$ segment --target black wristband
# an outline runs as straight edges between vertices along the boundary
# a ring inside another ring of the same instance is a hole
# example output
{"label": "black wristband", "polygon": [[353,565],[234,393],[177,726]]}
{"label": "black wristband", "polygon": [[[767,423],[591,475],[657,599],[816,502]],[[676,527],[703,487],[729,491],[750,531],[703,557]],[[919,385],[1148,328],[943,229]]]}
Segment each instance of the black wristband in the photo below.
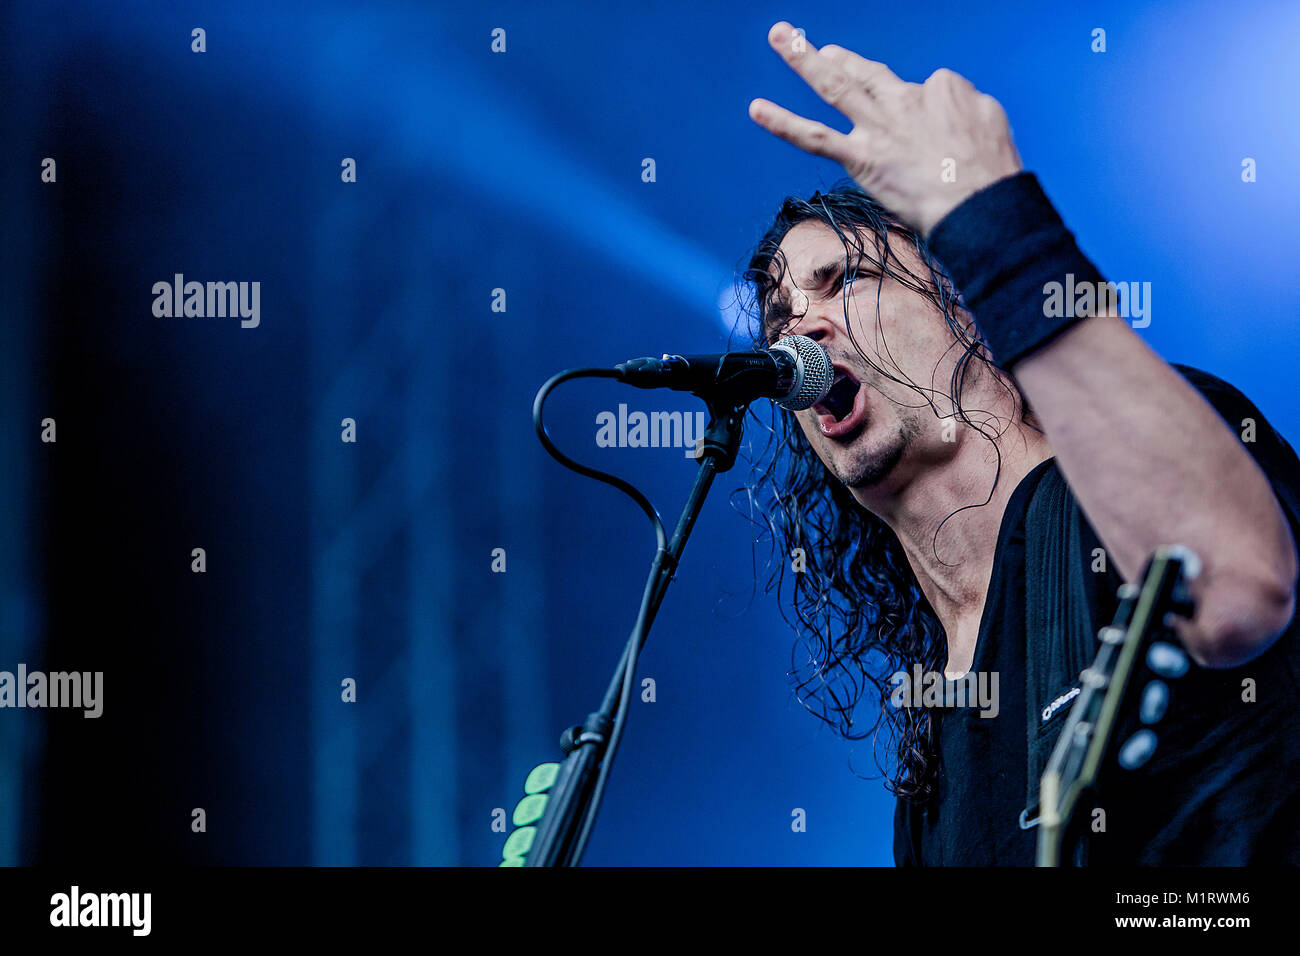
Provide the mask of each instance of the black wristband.
{"label": "black wristband", "polygon": [[926,242],[945,268],[975,318],[994,358],[1005,370],[1085,317],[1057,294],[1050,309],[1046,285],[1055,282],[1066,288],[1095,282],[1094,290],[1104,287],[1100,271],[1084,256],[1031,172],[1023,172],[994,183],[969,197],[935,226]]}

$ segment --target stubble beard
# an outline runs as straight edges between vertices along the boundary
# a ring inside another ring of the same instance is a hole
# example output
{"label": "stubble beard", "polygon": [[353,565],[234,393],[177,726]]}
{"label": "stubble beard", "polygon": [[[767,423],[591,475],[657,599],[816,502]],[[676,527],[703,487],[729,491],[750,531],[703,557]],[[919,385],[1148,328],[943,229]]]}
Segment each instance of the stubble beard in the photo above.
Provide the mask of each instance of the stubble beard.
{"label": "stubble beard", "polygon": [[905,419],[891,435],[891,440],[873,448],[865,444],[869,427],[862,432],[837,458],[832,458],[831,470],[842,484],[851,489],[869,489],[880,485],[894,472],[906,453],[911,443],[915,429],[915,423]]}

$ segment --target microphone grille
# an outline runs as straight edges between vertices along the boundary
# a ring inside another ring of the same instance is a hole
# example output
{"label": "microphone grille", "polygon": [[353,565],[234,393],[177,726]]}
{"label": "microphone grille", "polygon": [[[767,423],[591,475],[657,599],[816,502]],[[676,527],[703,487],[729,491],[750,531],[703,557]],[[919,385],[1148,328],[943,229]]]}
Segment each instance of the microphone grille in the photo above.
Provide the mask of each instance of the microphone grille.
{"label": "microphone grille", "polygon": [[808,409],[825,397],[834,381],[834,370],[827,352],[817,342],[805,335],[792,335],[781,338],[773,347],[794,353],[797,369],[796,388],[785,398],[776,402],[783,407],[792,410]]}

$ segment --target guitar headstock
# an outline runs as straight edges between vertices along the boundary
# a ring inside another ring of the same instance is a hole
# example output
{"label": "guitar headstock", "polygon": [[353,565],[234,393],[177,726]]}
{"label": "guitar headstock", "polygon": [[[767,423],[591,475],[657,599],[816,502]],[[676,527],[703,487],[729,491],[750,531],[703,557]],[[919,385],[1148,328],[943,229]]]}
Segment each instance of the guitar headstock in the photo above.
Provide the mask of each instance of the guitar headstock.
{"label": "guitar headstock", "polygon": [[[1099,771],[1111,753],[1120,769],[1133,772],[1146,764],[1158,749],[1158,727],[1167,712],[1171,697],[1170,683],[1187,673],[1192,663],[1165,620],[1170,613],[1189,618],[1195,610],[1189,584],[1200,574],[1201,561],[1191,549],[1178,545],[1157,548],[1145,567],[1140,584],[1125,584],[1119,591],[1120,602],[1112,623],[1097,634],[1100,645],[1095,661],[1079,675],[1080,692],[1071,709],[1041,779],[1039,801],[1038,866],[1059,866],[1066,835],[1082,796],[1096,786]],[[1138,725],[1120,741],[1116,740],[1121,724]]]}

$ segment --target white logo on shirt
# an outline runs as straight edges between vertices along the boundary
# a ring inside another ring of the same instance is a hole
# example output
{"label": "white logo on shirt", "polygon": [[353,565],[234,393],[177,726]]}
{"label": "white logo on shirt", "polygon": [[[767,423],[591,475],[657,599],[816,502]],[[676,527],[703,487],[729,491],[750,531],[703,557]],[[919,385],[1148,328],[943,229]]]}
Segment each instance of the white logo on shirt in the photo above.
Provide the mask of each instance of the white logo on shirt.
{"label": "white logo on shirt", "polygon": [[1058,697],[1042,710],[1041,716],[1042,722],[1048,721],[1058,710],[1075,697],[1079,695],[1080,691],[1080,687],[1075,687],[1066,693]]}

